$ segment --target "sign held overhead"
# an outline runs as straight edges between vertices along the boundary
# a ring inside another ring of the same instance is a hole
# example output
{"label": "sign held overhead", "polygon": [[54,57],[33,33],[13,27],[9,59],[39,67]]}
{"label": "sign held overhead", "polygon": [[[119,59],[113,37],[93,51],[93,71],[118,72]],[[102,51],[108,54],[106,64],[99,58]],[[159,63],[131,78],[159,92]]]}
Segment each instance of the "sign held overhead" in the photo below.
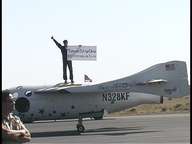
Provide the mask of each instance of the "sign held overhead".
{"label": "sign held overhead", "polygon": [[96,61],[96,56],[97,52],[96,50],[96,46],[89,46],[79,45],[77,46],[68,46],[67,51],[67,59],[70,60],[79,60],[92,61]]}

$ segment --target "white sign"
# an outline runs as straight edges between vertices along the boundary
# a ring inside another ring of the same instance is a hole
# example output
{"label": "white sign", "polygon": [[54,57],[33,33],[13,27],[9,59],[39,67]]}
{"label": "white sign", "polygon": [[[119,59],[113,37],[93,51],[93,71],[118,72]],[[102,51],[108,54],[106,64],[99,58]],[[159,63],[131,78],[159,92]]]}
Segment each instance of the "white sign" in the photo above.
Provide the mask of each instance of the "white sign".
{"label": "white sign", "polygon": [[96,50],[96,46],[87,46],[79,45],[77,46],[68,46],[67,51],[67,59],[70,60],[88,60],[95,61],[96,59],[96,55],[97,51]]}

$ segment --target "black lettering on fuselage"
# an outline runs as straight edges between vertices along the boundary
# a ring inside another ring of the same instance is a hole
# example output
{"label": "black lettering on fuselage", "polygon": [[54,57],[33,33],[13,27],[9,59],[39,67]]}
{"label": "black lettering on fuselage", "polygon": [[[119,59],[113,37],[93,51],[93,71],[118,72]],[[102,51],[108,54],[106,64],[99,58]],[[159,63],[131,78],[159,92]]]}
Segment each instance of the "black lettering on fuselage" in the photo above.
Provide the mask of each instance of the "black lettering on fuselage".
{"label": "black lettering on fuselage", "polygon": [[129,96],[129,92],[112,92],[110,93],[103,93],[102,98],[102,99],[104,102],[108,102],[115,103],[116,101],[120,102],[121,101],[127,101]]}
{"label": "black lettering on fuselage", "polygon": [[107,94],[103,94],[103,101],[107,101]]}

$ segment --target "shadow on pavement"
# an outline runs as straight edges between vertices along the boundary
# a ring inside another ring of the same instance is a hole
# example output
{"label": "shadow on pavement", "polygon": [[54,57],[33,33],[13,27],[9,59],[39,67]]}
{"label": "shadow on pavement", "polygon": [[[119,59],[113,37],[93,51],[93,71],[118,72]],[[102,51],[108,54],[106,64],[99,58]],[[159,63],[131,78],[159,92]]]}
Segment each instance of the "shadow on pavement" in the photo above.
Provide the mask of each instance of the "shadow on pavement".
{"label": "shadow on pavement", "polygon": [[32,132],[31,134],[33,138],[36,137],[48,137],[65,136],[76,136],[83,135],[81,136],[92,135],[102,135],[115,136],[131,134],[142,133],[157,132],[159,131],[145,131],[141,130],[144,128],[140,127],[125,127],[121,128],[115,127],[108,127],[110,128],[105,128],[91,129],[85,130],[85,132],[84,133],[80,133],[75,130],[71,131],[57,131],[41,132]]}

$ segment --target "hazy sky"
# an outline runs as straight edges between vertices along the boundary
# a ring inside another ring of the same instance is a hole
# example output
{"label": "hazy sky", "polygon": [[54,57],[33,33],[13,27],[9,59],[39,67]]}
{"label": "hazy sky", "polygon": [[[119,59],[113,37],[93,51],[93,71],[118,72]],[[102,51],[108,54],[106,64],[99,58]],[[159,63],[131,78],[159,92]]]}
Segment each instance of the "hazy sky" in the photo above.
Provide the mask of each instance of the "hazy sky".
{"label": "hazy sky", "polygon": [[155,64],[175,60],[187,61],[188,71],[188,75],[190,71],[190,0],[2,0],[2,28],[3,32],[2,45],[2,85],[3,89],[21,85],[52,85],[63,82],[62,73],[62,58],[60,50],[56,46],[51,39],[52,34],[61,44],[64,39],[69,40],[69,45],[97,45],[97,61],[73,61],[74,77],[75,83],[83,83],[84,73],[93,79],[93,83],[99,83],[124,77],[138,72]]}

